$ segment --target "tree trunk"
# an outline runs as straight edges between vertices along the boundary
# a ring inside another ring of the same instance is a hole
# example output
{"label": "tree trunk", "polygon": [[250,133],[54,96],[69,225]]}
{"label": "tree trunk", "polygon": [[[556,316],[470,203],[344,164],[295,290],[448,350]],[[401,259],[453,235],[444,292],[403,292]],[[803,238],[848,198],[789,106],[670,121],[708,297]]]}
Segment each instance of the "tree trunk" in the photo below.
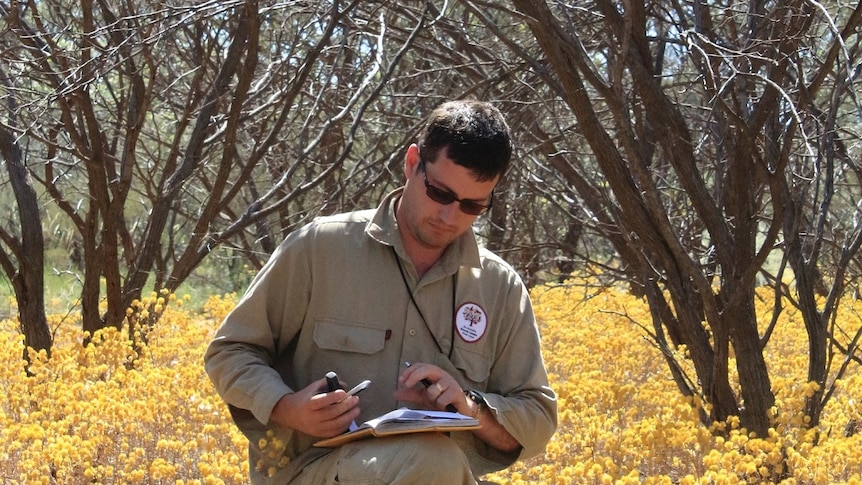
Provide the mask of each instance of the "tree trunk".
{"label": "tree trunk", "polygon": [[[44,350],[50,354],[52,346],[52,338],[46,319],[44,299],[44,244],[38,200],[23,160],[21,149],[11,132],[0,125],[0,155],[5,159],[18,210],[18,217],[21,227],[20,241],[15,240],[4,232],[2,240],[11,246],[12,258],[4,250],[0,256],[4,270],[11,281],[18,304],[18,313],[20,329],[24,335],[24,358],[29,361],[28,347],[38,351]],[[17,258],[17,266],[11,261]]]}
{"label": "tree trunk", "polygon": [[730,341],[734,348],[737,365],[737,370],[744,406],[740,411],[740,422],[748,431],[756,433],[758,437],[767,437],[771,424],[770,419],[775,400],[767,367],[763,355],[757,325],[757,319],[753,303],[753,294],[739,299],[739,303],[725,306],[722,316],[730,330]]}
{"label": "tree trunk", "polygon": [[[806,261],[805,247],[801,238],[802,231],[799,227],[798,218],[793,215],[796,210],[795,204],[787,203],[789,216],[785,221],[786,226],[785,233],[789,235],[786,245],[789,262],[795,276],[799,304],[808,337],[809,358],[808,363],[807,382],[814,382],[818,384],[817,390],[811,395],[806,397],[803,413],[811,419],[809,426],[818,426],[823,405],[822,400],[825,391],[827,363],[827,344],[828,338],[825,318],[817,308],[816,291],[817,280],[815,276],[816,268]],[[787,201],[792,202],[787,191],[784,196]]]}

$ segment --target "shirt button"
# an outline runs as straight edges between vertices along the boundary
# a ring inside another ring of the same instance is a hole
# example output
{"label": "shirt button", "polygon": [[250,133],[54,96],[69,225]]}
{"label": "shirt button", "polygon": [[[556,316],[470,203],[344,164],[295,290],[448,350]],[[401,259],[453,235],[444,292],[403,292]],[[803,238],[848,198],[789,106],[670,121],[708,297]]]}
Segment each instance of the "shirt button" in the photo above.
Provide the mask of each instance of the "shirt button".
{"label": "shirt button", "polygon": [[414,329],[410,329],[409,331],[409,335],[411,336],[415,336],[416,334],[416,330]]}

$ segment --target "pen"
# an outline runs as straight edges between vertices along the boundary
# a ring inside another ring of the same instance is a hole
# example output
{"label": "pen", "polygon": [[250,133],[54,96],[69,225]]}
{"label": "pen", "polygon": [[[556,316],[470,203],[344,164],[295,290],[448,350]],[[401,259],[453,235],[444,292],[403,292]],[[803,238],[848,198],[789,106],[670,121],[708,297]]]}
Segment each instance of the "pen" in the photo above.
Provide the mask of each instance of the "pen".
{"label": "pen", "polygon": [[344,397],[340,400],[335,403],[339,403],[345,400],[351,396],[357,395],[371,384],[371,380],[364,380],[354,387],[348,391]]}
{"label": "pen", "polygon": [[[450,403],[451,404],[447,404],[445,409],[449,412],[458,413],[457,409],[454,405]],[[432,382],[426,378],[422,378],[420,382],[422,383],[425,388],[431,387]],[[408,361],[405,361],[405,366],[409,368],[412,364]]]}

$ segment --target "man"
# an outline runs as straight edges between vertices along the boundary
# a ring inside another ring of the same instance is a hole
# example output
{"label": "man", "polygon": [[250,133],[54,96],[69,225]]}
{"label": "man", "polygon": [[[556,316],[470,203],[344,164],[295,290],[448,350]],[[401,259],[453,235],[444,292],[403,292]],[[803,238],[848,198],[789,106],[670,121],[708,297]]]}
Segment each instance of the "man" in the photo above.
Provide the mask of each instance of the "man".
{"label": "man", "polygon": [[[477,476],[507,467],[514,461],[541,453],[557,427],[556,400],[549,384],[540,351],[540,340],[527,290],[512,268],[490,252],[479,248],[471,230],[473,222],[491,208],[494,190],[509,165],[513,145],[502,113],[486,102],[456,101],[442,104],[429,117],[419,142],[408,147],[404,160],[406,185],[387,196],[378,208],[319,219],[289,235],[259,273],[238,305],[226,318],[205,354],[206,369],[220,395],[230,404],[233,418],[249,439],[250,472],[253,483],[404,483],[475,484]],[[343,433],[353,421],[359,423],[400,407],[455,411],[479,418],[481,429],[451,433],[420,433],[356,441],[331,450],[312,446],[318,440]],[[345,390],[328,391],[324,375],[335,370],[343,385],[351,386],[367,378],[373,382],[362,394],[345,398]]]}

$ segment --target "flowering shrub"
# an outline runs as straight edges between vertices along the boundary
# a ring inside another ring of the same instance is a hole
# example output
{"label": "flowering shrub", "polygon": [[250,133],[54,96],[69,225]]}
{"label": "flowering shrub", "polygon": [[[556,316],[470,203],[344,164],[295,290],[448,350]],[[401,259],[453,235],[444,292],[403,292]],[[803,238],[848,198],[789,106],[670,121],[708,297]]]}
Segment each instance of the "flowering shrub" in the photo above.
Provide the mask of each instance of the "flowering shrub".
{"label": "flowering shrub", "polygon": [[[647,304],[623,292],[608,290],[589,296],[574,288],[537,288],[533,293],[535,309],[542,330],[545,360],[559,398],[559,428],[544,455],[487,478],[501,483],[522,484],[544,483],[649,484],[732,484],[781,482],[788,484],[862,484],[862,432],[845,437],[847,423],[862,422],[862,373],[857,365],[852,368],[825,409],[818,429],[805,430],[805,417],[800,414],[805,395],[814,388],[805,382],[807,359],[806,333],[800,317],[793,311],[785,311],[778,331],[765,350],[777,403],[775,428],[763,440],[749,436],[735,418],[716,426],[725,426],[727,439],[716,436],[699,423],[698,408],[704,403],[681,396],[670,377],[663,356],[653,345],[640,326],[652,327]],[[860,301],[838,318],[859,325]],[[768,322],[772,303],[767,297],[760,312]]]}
{"label": "flowering shrub", "polygon": [[[850,423],[862,421],[862,373],[856,365],[840,383],[817,428],[807,431],[801,405],[812,385],[805,383],[805,332],[796,314],[787,311],[766,352],[777,400],[775,428],[768,438],[751,438],[735,419],[721,424],[727,431],[721,439],[698,423],[698,401],[682,397],[668,375],[663,358],[636,323],[649,324],[648,310],[643,302],[611,289],[587,298],[572,288],[537,288],[533,293],[552,384],[559,396],[559,429],[544,455],[484,478],[506,484],[732,484],[769,482],[779,475],[786,484],[862,484],[862,433],[844,432]],[[248,475],[245,439],[232,424],[225,406],[216,395],[203,370],[202,355],[219,322],[235,303],[235,294],[210,298],[201,314],[190,314],[171,295],[151,295],[155,300],[138,304],[128,313],[132,319],[151,308],[163,314],[147,338],[147,346],[132,346],[126,333],[110,328],[94,336],[92,346],[81,346],[80,323],[64,319],[51,319],[57,336],[52,359],[34,353],[27,377],[16,321],[0,321],[0,381],[6,397],[0,404],[0,476],[6,484],[128,483],[133,484],[245,484]],[[859,321],[851,307],[842,318]]]}
{"label": "flowering shrub", "polygon": [[[215,393],[202,368],[202,356],[207,343],[226,310],[221,298],[213,298],[207,314],[191,316],[178,305],[156,309],[165,313],[148,337],[149,345],[135,353],[126,333],[109,328],[94,336],[92,346],[81,346],[80,322],[64,321],[57,330],[52,359],[33,353],[29,378],[21,355],[22,341],[14,321],[0,322],[0,380],[6,396],[0,403],[0,476],[6,484],[56,484],[101,483],[144,484],[246,484],[248,473],[245,451],[247,442],[231,423],[227,409]],[[151,302],[137,302],[131,313],[140,314]]]}

